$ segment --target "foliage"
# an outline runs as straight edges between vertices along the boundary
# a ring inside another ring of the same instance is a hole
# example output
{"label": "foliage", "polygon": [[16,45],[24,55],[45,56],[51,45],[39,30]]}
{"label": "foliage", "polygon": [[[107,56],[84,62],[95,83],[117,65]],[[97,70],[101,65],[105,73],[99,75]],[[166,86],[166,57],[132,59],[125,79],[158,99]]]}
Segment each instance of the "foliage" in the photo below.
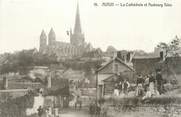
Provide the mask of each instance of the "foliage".
{"label": "foliage", "polygon": [[169,75],[173,75],[174,77],[175,78],[176,78],[175,75],[176,77],[176,72],[175,70],[177,66],[178,68],[179,58],[179,53],[180,55],[179,51],[180,47],[179,47],[180,45],[179,44],[181,43],[181,39],[176,36],[175,37],[170,43],[165,43],[161,42],[157,47],[165,51],[165,56],[164,54],[165,61],[163,65],[162,63],[162,71],[166,72],[167,74],[167,78]]}
{"label": "foliage", "polygon": [[113,52],[118,51],[112,46],[108,46],[106,52]]}
{"label": "foliage", "polygon": [[63,65],[68,68],[72,68],[74,70],[82,70],[86,72],[86,74],[90,74],[94,71],[91,70],[95,70],[99,68],[100,66],[101,68],[101,65],[104,60],[100,59],[101,60],[96,60],[82,61],[83,62],[76,60],[67,60],[63,62]]}
{"label": "foliage", "polygon": [[103,53],[101,49],[99,47],[98,49],[88,52],[87,52],[82,55],[83,57],[96,58],[101,58],[103,55]]}
{"label": "foliage", "polygon": [[57,62],[56,57],[54,54],[50,55],[46,54],[42,54],[42,53],[36,51],[36,49],[32,49],[30,50],[22,50],[22,51],[11,54],[8,54],[8,56],[6,56],[6,61],[0,64],[0,72],[1,74],[11,72],[19,72],[24,74],[25,73],[30,69],[31,69],[31,66],[35,66],[33,65],[40,66],[45,66],[43,65],[47,66],[51,64],[53,64]]}
{"label": "foliage", "polygon": [[3,117],[25,117],[26,115],[25,111],[27,110],[25,109],[32,107],[34,102],[33,93],[31,92],[27,94],[26,95],[21,97],[8,99],[8,100],[0,104],[0,109],[1,111],[0,116]]}
{"label": "foliage", "polygon": [[171,56],[178,56],[178,52],[177,52],[179,49],[179,45],[181,41],[181,39],[179,39],[176,35],[175,38],[169,43],[163,43],[165,42],[158,43],[160,44],[156,46],[159,48],[165,50],[165,54],[166,52],[165,57],[167,57],[169,53]]}

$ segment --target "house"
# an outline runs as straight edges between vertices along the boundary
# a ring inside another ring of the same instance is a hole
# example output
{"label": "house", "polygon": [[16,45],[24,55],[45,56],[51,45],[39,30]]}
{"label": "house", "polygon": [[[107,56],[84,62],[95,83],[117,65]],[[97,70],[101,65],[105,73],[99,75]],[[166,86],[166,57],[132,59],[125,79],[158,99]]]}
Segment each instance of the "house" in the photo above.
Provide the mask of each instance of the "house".
{"label": "house", "polygon": [[110,95],[114,92],[113,91],[115,84],[116,83],[121,80],[126,79],[130,81],[132,81],[134,76],[134,70],[131,66],[121,59],[118,57],[116,56],[106,64],[97,70],[97,75],[98,91],[99,97],[102,97],[106,95]]}
{"label": "house", "polygon": [[133,63],[133,68],[135,69],[136,73],[144,75],[150,74],[151,72],[155,72],[155,71],[158,67],[158,63],[161,62],[161,58],[157,56],[152,57],[154,56],[149,57],[151,56],[140,56],[138,57],[134,57],[132,61]]}
{"label": "house", "polygon": [[136,73],[140,74],[145,75],[152,73],[154,73],[155,74],[157,69],[161,69],[162,73],[162,77],[165,79],[170,80],[175,79],[181,83],[180,76],[181,78],[181,61],[181,57],[176,57],[170,56],[164,57],[164,53],[162,52],[158,53],[154,53],[145,55],[135,55],[132,60],[133,66],[134,70],[135,68]]}

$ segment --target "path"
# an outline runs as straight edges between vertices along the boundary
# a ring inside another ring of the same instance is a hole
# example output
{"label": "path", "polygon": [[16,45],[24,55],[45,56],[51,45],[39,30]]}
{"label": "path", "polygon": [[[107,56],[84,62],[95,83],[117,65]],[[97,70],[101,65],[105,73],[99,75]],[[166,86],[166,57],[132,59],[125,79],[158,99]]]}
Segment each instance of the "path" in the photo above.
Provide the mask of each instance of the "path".
{"label": "path", "polygon": [[77,111],[73,110],[75,111],[69,111],[65,113],[60,114],[60,117],[90,117],[90,116],[87,112],[81,111]]}

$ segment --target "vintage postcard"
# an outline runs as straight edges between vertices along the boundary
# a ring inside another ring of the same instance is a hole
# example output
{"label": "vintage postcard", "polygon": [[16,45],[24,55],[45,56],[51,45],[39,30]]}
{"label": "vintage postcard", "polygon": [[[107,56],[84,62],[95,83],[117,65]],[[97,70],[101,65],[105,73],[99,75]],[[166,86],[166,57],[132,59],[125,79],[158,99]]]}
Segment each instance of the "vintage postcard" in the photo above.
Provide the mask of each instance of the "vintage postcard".
{"label": "vintage postcard", "polygon": [[181,0],[0,0],[0,117],[154,117],[181,117],[181,12]]}

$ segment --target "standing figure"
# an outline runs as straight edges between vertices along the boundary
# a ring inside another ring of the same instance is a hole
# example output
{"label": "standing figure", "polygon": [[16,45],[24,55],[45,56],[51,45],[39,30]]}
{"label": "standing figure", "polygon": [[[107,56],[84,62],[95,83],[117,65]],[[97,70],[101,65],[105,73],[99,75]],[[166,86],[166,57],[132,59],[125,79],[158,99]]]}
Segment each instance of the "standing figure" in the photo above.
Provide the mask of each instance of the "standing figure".
{"label": "standing figure", "polygon": [[123,93],[127,95],[128,93],[128,89],[130,86],[129,82],[126,80],[124,80],[122,88],[123,89]]}
{"label": "standing figure", "polygon": [[145,78],[144,85],[144,87],[145,93],[149,87],[149,76],[148,74]]}
{"label": "standing figure", "polygon": [[155,79],[153,74],[152,72],[149,76],[149,90],[151,93],[151,95],[154,95],[155,93],[155,87],[154,89],[155,85]]}
{"label": "standing figure", "polygon": [[120,81],[118,85],[119,92],[119,96],[122,92],[122,82]]}
{"label": "standing figure", "polygon": [[143,92],[144,92],[143,86],[144,80],[141,74],[139,76],[138,74],[137,83],[136,96],[143,96]]}
{"label": "standing figure", "polygon": [[42,117],[43,113],[43,109],[40,105],[38,109],[37,108],[38,114],[39,115],[37,116]]}
{"label": "standing figure", "polygon": [[97,103],[96,108],[96,117],[100,117],[101,110],[101,106],[100,103]]}
{"label": "standing figure", "polygon": [[91,116],[92,117],[93,117],[94,113],[95,113],[94,108],[95,110],[95,105],[92,100],[89,106],[89,112]]}
{"label": "standing figure", "polygon": [[107,117],[108,105],[107,107],[106,103],[102,103],[104,104],[101,106],[101,117]]}
{"label": "standing figure", "polygon": [[115,97],[116,96],[119,96],[119,91],[118,84],[116,82],[113,93]]}
{"label": "standing figure", "polygon": [[75,109],[77,109],[77,105],[79,105],[79,109],[83,108],[82,107],[82,101],[80,97],[81,96],[77,96],[77,98],[75,104]]}
{"label": "standing figure", "polygon": [[161,70],[158,70],[156,76],[157,85],[157,89],[159,93],[160,94],[164,93],[163,92],[162,88],[163,90],[163,79],[161,74]]}

